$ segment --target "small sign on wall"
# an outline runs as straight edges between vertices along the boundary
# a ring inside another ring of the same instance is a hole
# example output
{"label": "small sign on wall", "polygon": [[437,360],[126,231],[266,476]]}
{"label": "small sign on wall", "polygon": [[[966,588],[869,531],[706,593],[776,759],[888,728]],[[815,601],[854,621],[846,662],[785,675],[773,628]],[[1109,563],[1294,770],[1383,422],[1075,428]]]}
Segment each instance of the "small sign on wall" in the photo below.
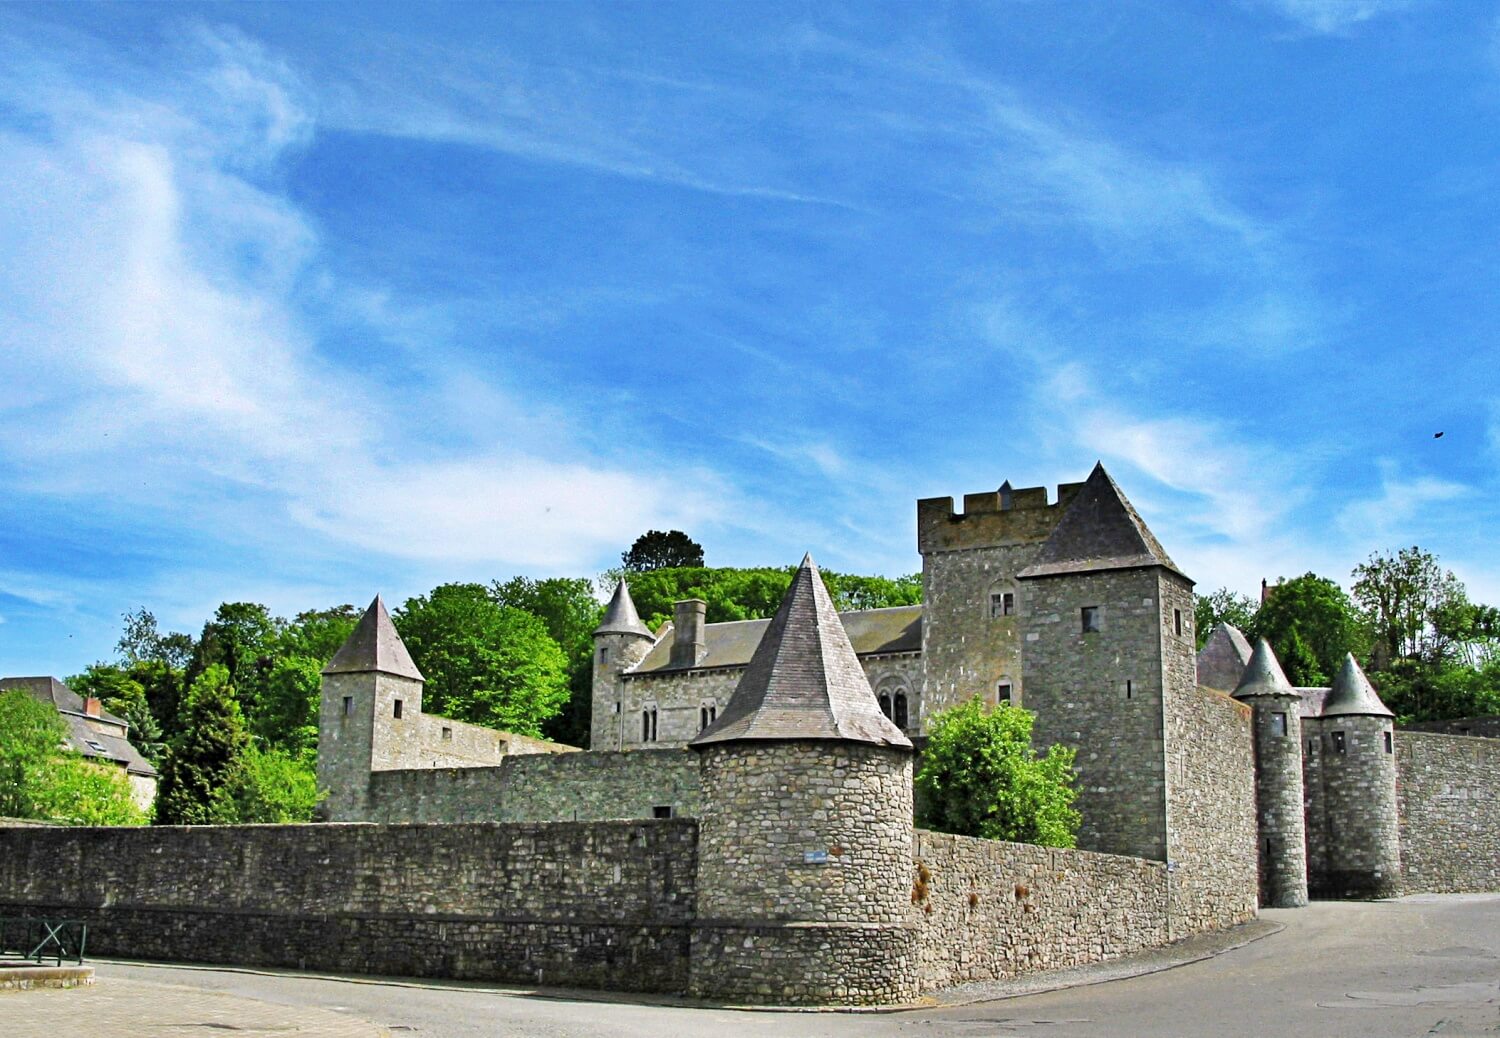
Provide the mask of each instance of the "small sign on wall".
{"label": "small sign on wall", "polygon": [[803,864],[829,864],[830,858],[828,851],[824,850],[811,850],[803,852]]}

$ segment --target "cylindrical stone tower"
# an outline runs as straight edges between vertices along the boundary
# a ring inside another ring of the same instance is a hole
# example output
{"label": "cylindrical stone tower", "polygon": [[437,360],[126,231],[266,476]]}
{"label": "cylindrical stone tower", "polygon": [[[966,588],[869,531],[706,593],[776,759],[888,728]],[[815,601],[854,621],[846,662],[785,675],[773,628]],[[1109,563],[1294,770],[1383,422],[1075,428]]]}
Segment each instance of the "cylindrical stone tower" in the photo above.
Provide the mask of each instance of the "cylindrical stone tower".
{"label": "cylindrical stone tower", "polygon": [[1324,812],[1327,823],[1327,869],[1316,895],[1337,898],[1381,898],[1399,895],[1401,888],[1400,853],[1392,713],[1383,705],[1353,657],[1348,655],[1321,712],[1324,746],[1322,764]]}
{"label": "cylindrical stone tower", "polygon": [[699,820],[697,918],[692,943],[690,990],[698,996],[763,1002],[880,1003],[907,1001],[916,996],[915,932],[909,926],[912,861],[912,754],[910,741],[883,715],[811,558],[804,562],[731,699],[718,719],[689,745],[701,753],[702,807]]}
{"label": "cylindrical stone tower", "polygon": [[1260,639],[1232,696],[1253,708],[1260,903],[1265,907],[1301,907],[1307,905],[1308,895],[1301,742],[1300,695],[1290,686],[1267,640]]}
{"label": "cylindrical stone tower", "polygon": [[621,674],[639,664],[654,643],[654,636],[640,619],[625,581],[622,577],[618,582],[601,622],[593,633],[594,650],[590,734],[590,749],[597,751],[622,750],[626,742],[623,712]]}

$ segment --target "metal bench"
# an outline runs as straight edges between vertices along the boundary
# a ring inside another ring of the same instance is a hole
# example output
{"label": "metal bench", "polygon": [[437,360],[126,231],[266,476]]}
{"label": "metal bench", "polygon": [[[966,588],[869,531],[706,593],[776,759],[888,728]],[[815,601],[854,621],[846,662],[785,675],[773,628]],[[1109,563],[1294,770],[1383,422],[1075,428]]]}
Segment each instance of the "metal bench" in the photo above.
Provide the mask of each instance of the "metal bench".
{"label": "metal bench", "polygon": [[0,917],[0,958],[18,958],[40,964],[52,959],[60,967],[65,960],[77,964],[82,964],[87,938],[87,924],[77,920],[24,917]]}

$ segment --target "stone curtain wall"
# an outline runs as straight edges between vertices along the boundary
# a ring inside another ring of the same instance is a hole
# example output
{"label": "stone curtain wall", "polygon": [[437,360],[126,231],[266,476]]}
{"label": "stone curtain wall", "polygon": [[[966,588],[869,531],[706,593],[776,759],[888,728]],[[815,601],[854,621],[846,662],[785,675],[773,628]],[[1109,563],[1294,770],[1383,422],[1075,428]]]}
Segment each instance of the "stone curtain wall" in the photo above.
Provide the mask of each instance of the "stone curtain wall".
{"label": "stone curtain wall", "polygon": [[1167,873],[1164,863],[1082,851],[1044,848],[917,830],[914,846],[915,872],[909,907],[918,935],[918,972],[923,990],[972,981],[994,979],[1106,960],[1167,942]]}
{"label": "stone curtain wall", "polygon": [[1171,939],[1234,925],[1254,917],[1257,908],[1258,872],[1253,740],[1250,708],[1219,692],[1195,688],[1170,695],[1166,703],[1168,734],[1168,810],[1171,895],[1170,911]]}
{"label": "stone curtain wall", "polygon": [[1395,739],[1402,868],[1406,892],[1450,892],[1500,890],[1500,740],[1399,731]]}
{"label": "stone curtain wall", "polygon": [[1493,715],[1414,723],[1402,726],[1402,731],[1429,732],[1453,735],[1462,735],[1500,739],[1500,716]]}
{"label": "stone curtain wall", "polygon": [[696,817],[700,812],[699,771],[695,753],[679,750],[596,753],[536,754],[507,757],[498,767],[420,769],[371,773],[368,820],[385,823],[502,821],[507,822],[582,821],[653,817],[657,808],[670,808],[673,817]]}
{"label": "stone curtain wall", "polygon": [[338,825],[113,829],[0,829],[0,915],[62,915],[86,921],[93,953],[138,958],[671,992],[685,988],[695,899],[696,824],[689,821],[588,824],[415,826]]}

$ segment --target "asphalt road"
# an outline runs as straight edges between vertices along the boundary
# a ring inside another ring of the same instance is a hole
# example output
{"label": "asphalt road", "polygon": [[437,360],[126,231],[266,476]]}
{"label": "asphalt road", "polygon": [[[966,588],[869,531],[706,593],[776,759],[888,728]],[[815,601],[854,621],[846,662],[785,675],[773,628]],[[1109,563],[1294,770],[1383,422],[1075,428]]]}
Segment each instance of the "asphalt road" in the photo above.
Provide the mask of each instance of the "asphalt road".
{"label": "asphalt road", "polygon": [[333,1011],[382,1025],[398,1038],[454,1038],[596,1036],[651,1038],[754,1036],[1016,1035],[1037,1036],[1228,1036],[1303,1035],[1317,1038],[1500,1034],[1500,895],[1415,898],[1381,903],[1317,903],[1304,910],[1266,911],[1264,917],[1286,925],[1283,931],[1214,958],[1145,976],[996,1001],[893,1013],[772,1013],[549,997],[451,986],[414,986],[103,963],[98,966],[99,981],[183,985],[285,1006]]}

